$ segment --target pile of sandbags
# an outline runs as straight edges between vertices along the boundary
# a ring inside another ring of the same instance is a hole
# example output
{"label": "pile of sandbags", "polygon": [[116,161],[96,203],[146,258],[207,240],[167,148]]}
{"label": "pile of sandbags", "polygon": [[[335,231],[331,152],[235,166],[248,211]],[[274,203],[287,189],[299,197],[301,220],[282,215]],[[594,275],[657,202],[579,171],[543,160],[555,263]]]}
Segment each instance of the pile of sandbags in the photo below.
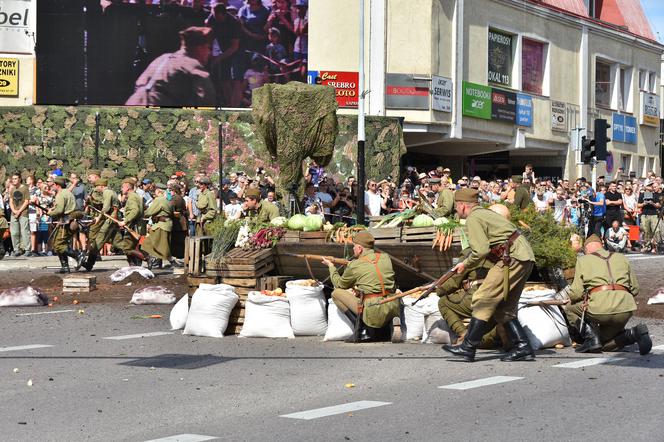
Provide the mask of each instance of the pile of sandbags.
{"label": "pile of sandbags", "polygon": [[188,295],[183,296],[172,309],[169,319],[173,330],[178,330],[184,328],[184,334],[190,335],[221,338],[228,325],[230,315],[239,298],[231,285],[224,284],[201,284],[192,296],[191,307],[188,306]]}
{"label": "pile of sandbags", "polygon": [[258,291],[251,291],[248,295],[245,305],[245,317],[243,326],[239,337],[293,338],[294,336],[290,319],[290,307],[288,299],[282,296],[273,296],[265,295]]}
{"label": "pile of sandbags", "polygon": [[450,343],[451,333],[448,326],[440,314],[438,307],[439,295],[432,294],[413,305],[417,298],[408,296],[403,298],[404,310],[404,317],[406,325],[406,340],[419,340],[423,343],[445,344]]}
{"label": "pile of sandbags", "polygon": [[553,347],[558,344],[567,346],[571,345],[571,341],[563,313],[559,307],[554,305],[531,305],[540,301],[553,300],[556,293],[554,289],[542,288],[527,288],[522,294],[519,301],[518,319],[527,334],[532,347],[536,350],[539,349]]}
{"label": "pile of sandbags", "polygon": [[300,281],[290,281],[286,283],[286,289],[285,293],[290,305],[290,320],[293,333],[297,336],[319,336],[325,334],[328,326],[326,314],[326,306],[325,297],[322,284],[304,284]]}
{"label": "pile of sandbags", "polygon": [[354,331],[354,324],[352,324],[350,320],[344,313],[340,311],[332,299],[329,299],[328,304],[328,320],[327,329],[324,337],[324,341],[342,341],[352,336]]}

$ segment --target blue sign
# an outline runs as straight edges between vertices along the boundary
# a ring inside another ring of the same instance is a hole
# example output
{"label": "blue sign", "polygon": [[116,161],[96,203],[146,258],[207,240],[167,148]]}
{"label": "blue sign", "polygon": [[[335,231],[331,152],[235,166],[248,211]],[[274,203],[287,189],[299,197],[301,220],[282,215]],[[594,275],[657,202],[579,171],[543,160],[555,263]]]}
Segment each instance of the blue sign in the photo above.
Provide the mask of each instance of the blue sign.
{"label": "blue sign", "polygon": [[316,84],[316,78],[320,75],[319,71],[308,71],[307,76],[307,83],[310,84]]}
{"label": "blue sign", "polygon": [[636,117],[614,113],[613,115],[612,128],[613,129],[612,136],[612,141],[617,142],[621,142],[629,144],[637,144],[638,140],[637,131],[637,122]]}
{"label": "blue sign", "polygon": [[532,127],[533,123],[533,104],[532,97],[522,94],[517,94],[517,125],[522,126],[528,127]]}

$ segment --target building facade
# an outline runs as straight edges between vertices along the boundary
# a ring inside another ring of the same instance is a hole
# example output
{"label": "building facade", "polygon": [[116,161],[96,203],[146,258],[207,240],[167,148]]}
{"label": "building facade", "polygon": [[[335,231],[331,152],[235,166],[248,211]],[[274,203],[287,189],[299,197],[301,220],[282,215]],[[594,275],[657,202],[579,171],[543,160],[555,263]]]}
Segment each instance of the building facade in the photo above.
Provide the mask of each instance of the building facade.
{"label": "building facade", "polygon": [[[582,176],[590,177],[590,167],[577,164],[581,158],[577,150],[583,136],[593,137],[594,120],[604,118],[611,125],[608,161],[598,164],[597,175],[613,176],[618,167],[638,177],[660,168],[659,125],[661,60],[663,49],[654,36],[639,2],[622,0],[434,0],[367,0],[365,12],[365,76],[368,114],[403,117],[409,164],[425,166],[435,163],[453,168],[457,174],[472,174],[488,178],[522,172],[525,163],[532,163],[539,175],[573,179]],[[356,0],[316,1],[310,2],[309,68],[316,72],[358,72],[359,4]]]}

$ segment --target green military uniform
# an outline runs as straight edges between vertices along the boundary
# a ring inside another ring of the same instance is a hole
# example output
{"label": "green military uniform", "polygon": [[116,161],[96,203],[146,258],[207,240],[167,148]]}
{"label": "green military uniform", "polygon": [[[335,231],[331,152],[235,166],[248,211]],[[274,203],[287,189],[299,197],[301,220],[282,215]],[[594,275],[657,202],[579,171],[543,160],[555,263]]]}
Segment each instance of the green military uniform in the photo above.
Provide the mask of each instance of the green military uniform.
{"label": "green military uniform", "polygon": [[104,243],[111,243],[115,234],[117,231],[117,224],[112,220],[103,215],[106,214],[116,219],[117,217],[119,206],[119,201],[116,192],[111,189],[107,188],[102,191],[102,206],[101,210],[102,214],[97,214],[101,217],[99,222],[100,226],[99,230],[95,238],[94,245],[95,250],[102,250]]}
{"label": "green military uniform", "polygon": [[629,291],[621,290],[605,290],[592,293],[589,297],[585,319],[595,326],[599,328],[599,337],[605,351],[617,349],[613,339],[624,331],[625,326],[637,308],[634,298],[639,292],[639,286],[636,276],[627,259],[624,255],[600,249],[596,253],[579,257],[575,269],[575,276],[568,293],[572,303],[564,309],[570,324],[574,325],[580,320],[583,310],[584,293],[598,286],[616,284],[624,287]]}
{"label": "green military uniform", "polygon": [[[462,274],[456,274],[436,289],[440,299],[438,305],[440,311],[443,318],[449,326],[451,330],[459,336],[464,336],[466,332],[467,328],[462,319],[472,318],[472,306],[471,308],[472,295],[475,293],[494,264],[485,259],[476,267],[470,268],[466,268]],[[490,321],[491,331],[485,334],[480,345],[481,348],[493,348],[497,341],[497,335],[495,327],[495,321]],[[471,251],[467,249],[462,252],[460,259],[465,259]]]}
{"label": "green military uniform", "polygon": [[166,261],[170,261],[171,257],[170,244],[170,239],[172,228],[172,216],[173,212],[168,200],[165,196],[160,196],[154,199],[145,213],[146,216],[152,218],[153,223],[149,234],[143,244],[142,249],[151,256]]}
{"label": "green military uniform", "polygon": [[[473,316],[484,321],[489,321],[492,317],[499,323],[504,323],[516,318],[518,303],[521,293],[530,274],[535,260],[532,249],[525,237],[519,236],[510,247],[509,255],[512,259],[507,271],[503,262],[499,261],[491,268],[479,289],[473,294],[472,301]],[[478,266],[490,254],[490,248],[504,244],[517,229],[512,223],[493,211],[476,206],[471,210],[466,222],[471,252],[469,256],[464,262],[465,268],[472,268]],[[507,276],[507,287],[504,283]]]}
{"label": "green military uniform", "polygon": [[447,183],[442,184],[444,187],[439,191],[437,201],[437,207],[433,213],[438,217],[446,217],[450,216],[454,214],[454,192],[446,187]]}
{"label": "green military uniform", "polygon": [[[89,194],[88,201],[88,206],[93,207],[98,210],[101,210],[103,205],[103,200],[102,193],[95,189]],[[93,244],[96,244],[96,239],[102,226],[102,222],[98,223],[94,223],[89,226],[88,235],[88,241],[89,249],[93,247]],[[89,208],[87,213],[95,219],[99,214],[97,211]]]}
{"label": "green military uniform", "polygon": [[262,199],[258,205],[257,209],[255,213],[255,218],[256,222],[261,223],[267,223],[271,221],[280,215],[278,207],[273,203]]}
{"label": "green military uniform", "polygon": [[58,223],[58,230],[53,239],[53,251],[58,254],[66,254],[70,246],[70,242],[72,237],[72,233],[69,227],[69,217],[76,209],[76,203],[75,198],[69,190],[63,188],[56,194],[54,202],[54,207],[49,211],[49,215]]}
{"label": "green military uniform", "polygon": [[218,212],[218,209],[216,197],[213,191],[209,189],[204,189],[206,190],[200,193],[196,202],[196,207],[200,210],[200,214],[197,216],[196,233],[199,236],[207,234],[206,224],[214,219]]}
{"label": "green military uniform", "polygon": [[[134,192],[128,192],[124,210],[124,218],[123,220],[126,226],[137,232],[140,230],[140,225],[142,221],[144,211],[143,208],[143,200],[141,196]],[[132,235],[127,232],[122,233],[120,230],[116,230],[113,241],[113,246],[120,249],[126,254],[136,249],[138,242]]]}
{"label": "green military uniform", "polygon": [[520,184],[515,190],[514,202],[513,204],[521,210],[525,210],[529,206],[534,204],[531,196],[530,187],[527,185],[523,185],[521,176],[516,175],[512,177],[513,182]]}
{"label": "green military uniform", "polygon": [[335,289],[332,294],[332,298],[339,309],[343,311],[350,310],[354,313],[358,314],[358,299],[353,292],[347,290],[353,288],[365,295],[362,319],[367,326],[375,328],[381,328],[388,324],[394,317],[399,317],[399,301],[397,300],[381,305],[376,305],[379,300],[395,292],[395,278],[390,257],[386,254],[375,253],[372,249],[365,249],[363,253],[356,259],[350,262],[341,276],[334,265],[329,265],[330,279]]}

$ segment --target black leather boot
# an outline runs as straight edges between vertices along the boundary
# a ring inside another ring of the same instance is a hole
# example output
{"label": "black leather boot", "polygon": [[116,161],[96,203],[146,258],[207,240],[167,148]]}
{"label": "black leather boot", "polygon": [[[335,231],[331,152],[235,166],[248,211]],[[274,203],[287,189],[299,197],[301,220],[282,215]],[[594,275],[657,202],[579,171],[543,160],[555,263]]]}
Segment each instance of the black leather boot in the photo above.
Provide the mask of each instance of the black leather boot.
{"label": "black leather boot", "polygon": [[476,350],[480,343],[485,333],[489,331],[489,326],[488,322],[472,317],[463,341],[461,344],[453,346],[447,344],[442,346],[443,350],[461,357],[468,362],[473,362],[475,358]]}
{"label": "black leather boot", "polygon": [[82,265],[87,271],[91,271],[93,269],[94,265],[97,260],[97,254],[94,250],[88,254],[87,255],[82,263]]}
{"label": "black leather boot", "polygon": [[652,350],[652,341],[649,335],[649,331],[646,324],[641,323],[634,327],[624,330],[624,332],[614,338],[614,340],[619,349],[637,343],[641,355],[646,355]]}
{"label": "black leather boot", "polygon": [[581,353],[594,353],[601,352],[602,346],[599,336],[599,331],[596,326],[592,324],[588,321],[584,321],[582,324],[580,320],[576,322],[576,326],[583,341],[582,345],[576,348],[574,352]]}
{"label": "black leather boot", "polygon": [[514,319],[504,325],[507,333],[513,345],[512,345],[511,350],[501,357],[501,361],[507,361],[511,362],[514,361],[535,360],[535,354],[530,344],[527,334],[517,319]]}
{"label": "black leather boot", "polygon": [[70,249],[66,252],[66,255],[76,260],[77,265],[76,263],[75,271],[78,271],[82,265],[85,260],[85,257],[83,252],[76,252]]}
{"label": "black leather boot", "polygon": [[64,274],[70,273],[70,270],[68,262],[68,256],[65,254],[58,254],[58,255],[60,262],[61,268],[55,273]]}
{"label": "black leather boot", "polygon": [[177,259],[172,257],[169,262],[173,268],[183,268],[184,266],[184,265],[181,261]]}

